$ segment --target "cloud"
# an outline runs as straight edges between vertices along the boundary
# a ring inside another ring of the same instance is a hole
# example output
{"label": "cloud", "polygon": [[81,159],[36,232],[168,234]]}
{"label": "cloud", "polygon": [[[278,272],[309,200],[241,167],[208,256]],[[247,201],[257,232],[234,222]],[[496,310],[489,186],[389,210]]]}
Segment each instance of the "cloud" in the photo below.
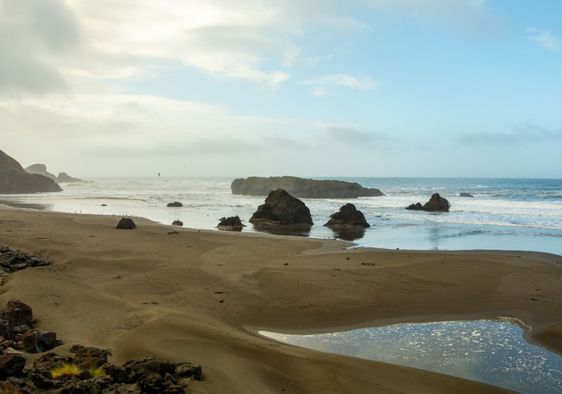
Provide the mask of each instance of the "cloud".
{"label": "cloud", "polygon": [[28,0],[0,0],[0,68],[0,96],[35,94],[42,94],[67,91],[67,84],[61,72],[61,61],[67,53],[78,45],[80,33],[77,19],[73,12],[63,1],[55,0],[46,0],[39,2]]}
{"label": "cloud", "polygon": [[536,42],[540,46],[550,51],[558,51],[560,48],[560,40],[550,32],[548,31],[532,27],[527,28],[527,32],[531,40]]}
{"label": "cloud", "polygon": [[484,132],[468,133],[461,136],[459,140],[462,144],[481,145],[504,146],[516,146],[524,144],[543,143],[555,141],[562,141],[562,129],[551,129],[545,128],[530,122],[515,125],[512,130],[507,132]]}
{"label": "cloud", "polygon": [[326,89],[322,87],[315,87],[310,90],[310,94],[313,96],[318,97],[324,97],[329,96],[329,91]]}
{"label": "cloud", "polygon": [[335,141],[352,147],[367,148],[377,147],[386,144],[392,140],[392,137],[384,133],[376,132],[369,132],[363,131],[356,126],[336,125],[328,125],[324,128],[330,138]]}
{"label": "cloud", "polygon": [[319,95],[317,93],[326,93],[328,90],[322,90],[321,87],[326,86],[332,86],[343,87],[355,90],[365,91],[374,89],[377,85],[377,82],[373,79],[369,77],[356,76],[345,74],[328,74],[330,75],[325,75],[318,78],[301,81],[301,84],[315,86],[311,92],[314,95]]}

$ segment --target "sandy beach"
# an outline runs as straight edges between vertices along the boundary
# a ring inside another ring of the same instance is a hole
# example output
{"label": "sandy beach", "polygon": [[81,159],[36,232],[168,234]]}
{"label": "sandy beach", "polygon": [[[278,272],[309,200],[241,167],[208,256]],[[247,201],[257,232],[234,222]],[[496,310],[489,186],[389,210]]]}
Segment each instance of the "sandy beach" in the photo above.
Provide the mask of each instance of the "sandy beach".
{"label": "sandy beach", "polygon": [[496,388],[456,378],[393,365],[315,352],[277,343],[257,335],[257,330],[292,332],[332,331],[344,328],[381,325],[389,323],[506,317],[517,318],[530,327],[529,340],[562,353],[562,257],[554,255],[524,252],[415,252],[394,250],[348,249],[350,244],[338,241],[179,229],[136,218],[138,228],[132,231],[116,230],[117,217],[52,213],[18,209],[0,208],[0,244],[38,254],[53,261],[52,266],[24,270],[11,275],[9,280],[1,289],[1,303],[16,297],[32,306],[41,328],[55,331],[66,343],[59,352],[76,343],[111,348],[116,362],[144,355],[156,355],[167,359],[197,361],[203,366],[206,381],[192,383],[189,393],[447,393],[502,392]]}

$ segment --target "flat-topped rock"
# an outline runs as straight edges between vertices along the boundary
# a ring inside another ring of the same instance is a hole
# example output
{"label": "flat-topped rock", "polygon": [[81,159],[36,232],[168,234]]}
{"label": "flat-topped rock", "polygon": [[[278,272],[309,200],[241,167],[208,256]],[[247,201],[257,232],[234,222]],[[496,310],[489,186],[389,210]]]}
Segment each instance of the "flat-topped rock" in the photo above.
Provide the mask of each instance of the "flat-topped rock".
{"label": "flat-topped rock", "polygon": [[354,204],[348,203],[341,207],[339,211],[332,214],[329,220],[324,226],[331,227],[351,227],[366,228],[370,227],[369,223],[366,220],[362,212],[357,209]]}
{"label": "flat-topped rock", "polygon": [[234,180],[231,185],[232,194],[260,196],[265,196],[272,190],[283,189],[295,197],[304,198],[351,198],[381,196],[385,195],[379,189],[371,188],[366,188],[357,183],[335,180],[323,180],[307,179],[289,176],[284,176],[280,177],[257,177],[239,178]]}
{"label": "flat-topped rock", "polygon": [[305,226],[310,227],[313,223],[309,208],[299,199],[291,195],[286,191],[282,189],[277,189],[269,193],[264,204],[259,206],[257,210],[251,217],[250,222],[256,226]]}
{"label": "flat-topped rock", "polygon": [[81,179],[77,178],[71,176],[65,172],[60,172],[57,177],[57,182],[60,183],[76,183],[85,182]]}
{"label": "flat-topped rock", "polygon": [[16,160],[0,150],[0,194],[20,194],[46,192],[58,192],[62,190],[53,179],[37,174],[28,174]]}

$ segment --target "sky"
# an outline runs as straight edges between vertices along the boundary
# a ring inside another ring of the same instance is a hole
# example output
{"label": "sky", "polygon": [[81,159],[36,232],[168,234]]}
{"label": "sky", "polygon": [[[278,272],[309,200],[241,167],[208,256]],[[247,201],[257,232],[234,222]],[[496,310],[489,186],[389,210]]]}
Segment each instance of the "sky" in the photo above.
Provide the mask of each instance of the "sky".
{"label": "sky", "polygon": [[562,1],[553,0],[241,0],[0,0],[0,148],[24,164],[45,163],[52,172],[66,171],[75,176],[153,176],[159,172],[167,176],[248,176],[252,175],[454,177],[562,177]]}

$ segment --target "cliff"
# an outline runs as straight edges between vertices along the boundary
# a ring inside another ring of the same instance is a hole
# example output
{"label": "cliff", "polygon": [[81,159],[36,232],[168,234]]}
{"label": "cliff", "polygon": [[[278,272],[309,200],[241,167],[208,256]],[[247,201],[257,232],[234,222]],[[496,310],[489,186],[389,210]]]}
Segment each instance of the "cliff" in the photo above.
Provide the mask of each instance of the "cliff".
{"label": "cliff", "polygon": [[27,173],[17,161],[0,150],[0,194],[18,194],[44,192],[57,192],[62,190],[53,180],[42,175]]}

